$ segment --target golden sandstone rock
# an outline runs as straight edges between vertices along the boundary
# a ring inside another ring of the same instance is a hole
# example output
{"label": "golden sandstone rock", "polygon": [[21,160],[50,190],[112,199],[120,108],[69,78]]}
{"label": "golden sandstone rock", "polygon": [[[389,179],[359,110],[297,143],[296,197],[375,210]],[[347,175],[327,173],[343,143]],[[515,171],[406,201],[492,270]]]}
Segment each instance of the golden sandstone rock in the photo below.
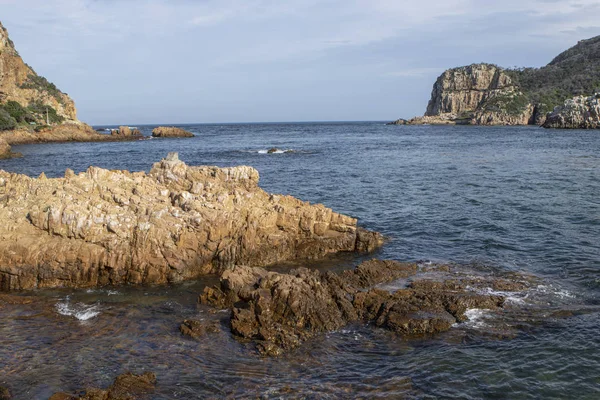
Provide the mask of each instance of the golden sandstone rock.
{"label": "golden sandstone rock", "polygon": [[0,272],[0,290],[52,287],[176,282],[223,270],[227,266],[238,264],[262,266],[286,260],[318,258],[337,251],[371,251],[382,244],[382,236],[357,227],[356,219],[336,213],[322,205],[312,205],[289,196],[270,195],[258,187],[259,174],[254,168],[246,166],[223,168],[206,166],[191,167],[179,160],[176,153],[171,153],[167,158],[155,164],[150,172],[111,171],[95,167],[78,174],[68,169],[64,178],[47,179],[44,175],[37,178],[0,171]]}
{"label": "golden sandstone rock", "polygon": [[153,129],[152,134],[153,137],[194,137],[194,134],[181,128],[173,127],[157,127]]}

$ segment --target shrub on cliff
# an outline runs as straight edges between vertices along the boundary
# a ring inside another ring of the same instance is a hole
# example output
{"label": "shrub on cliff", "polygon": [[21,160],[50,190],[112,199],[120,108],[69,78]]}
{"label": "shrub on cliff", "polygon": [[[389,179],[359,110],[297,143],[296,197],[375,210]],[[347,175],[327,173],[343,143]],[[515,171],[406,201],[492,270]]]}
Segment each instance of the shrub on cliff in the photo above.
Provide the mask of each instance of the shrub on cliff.
{"label": "shrub on cliff", "polygon": [[48,118],[48,122],[51,124],[59,124],[64,122],[64,117],[60,116],[54,108],[48,105],[46,105],[39,101],[35,101],[30,103],[28,107],[29,111],[37,115],[37,117],[45,122],[46,120],[46,115]]}
{"label": "shrub on cliff", "polygon": [[34,122],[35,120],[34,116],[32,116],[30,111],[17,102],[15,101],[8,101],[3,107],[19,124],[24,123]]}
{"label": "shrub on cliff", "polygon": [[540,105],[540,109],[544,112],[552,111],[555,106],[562,105],[565,100],[580,95],[589,95],[595,92],[600,86],[600,35],[593,38],[581,41],[576,45],[565,51],[556,57],[547,65],[541,68],[521,68],[506,71],[532,103]]}
{"label": "shrub on cliff", "polygon": [[0,130],[10,130],[16,128],[17,125],[17,121],[11,116],[9,112],[4,109],[3,107],[0,107]]}

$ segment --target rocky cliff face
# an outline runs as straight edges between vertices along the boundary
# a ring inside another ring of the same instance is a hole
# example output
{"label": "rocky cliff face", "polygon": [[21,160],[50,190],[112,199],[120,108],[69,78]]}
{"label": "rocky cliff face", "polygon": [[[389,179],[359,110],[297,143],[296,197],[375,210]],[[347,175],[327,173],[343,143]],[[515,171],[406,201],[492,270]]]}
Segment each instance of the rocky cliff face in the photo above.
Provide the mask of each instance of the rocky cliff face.
{"label": "rocky cliff face", "polygon": [[529,103],[512,80],[511,76],[502,68],[489,64],[474,64],[468,66],[451,69],[446,71],[439,77],[434,85],[431,97],[424,117],[417,117],[407,122],[414,124],[430,123],[437,124],[467,124],[490,125],[521,125],[530,123],[535,113],[535,107]]}
{"label": "rocky cliff face", "polygon": [[447,70],[435,82],[425,115],[408,120],[400,119],[390,124],[465,124],[488,125],[524,125],[529,124],[542,125],[548,112],[560,105],[567,99],[600,91],[600,35],[593,38],[581,41],[555,58],[546,66],[539,68],[504,69],[490,64],[476,64]]}
{"label": "rocky cliff face", "polygon": [[435,82],[430,100],[428,104],[425,116],[438,116],[442,114],[450,114],[459,115],[465,113],[471,113],[478,109],[485,100],[497,93],[502,93],[513,88],[511,79],[501,68],[488,64],[474,64],[469,66],[451,69],[444,72]]}
{"label": "rocky cliff face", "polygon": [[564,104],[555,108],[553,112],[549,113],[543,126],[547,128],[578,129],[600,129],[600,93],[596,93],[595,95],[587,97],[585,96],[578,96],[572,99],[566,100]]}
{"label": "rocky cliff face", "polygon": [[69,171],[60,179],[33,178],[0,170],[0,255],[0,290],[52,287],[175,282],[218,271],[233,264],[259,266],[287,260],[317,258],[339,251],[370,251],[383,244],[380,236],[357,227],[356,219],[336,213],[322,205],[311,205],[291,197],[268,194],[258,187],[258,172],[250,167],[221,168],[213,167],[189,167],[175,156],[171,156],[153,166],[149,174],[143,172],[111,171],[94,167],[77,175]]}
{"label": "rocky cliff face", "polygon": [[[14,44],[9,38],[7,30],[0,24],[0,105],[10,101],[14,101],[25,107],[33,105],[41,111],[45,110],[45,105],[55,110],[57,115],[67,121],[77,121],[75,104],[69,96],[59,90],[51,83],[39,75],[22,60],[15,48]],[[43,123],[43,112],[38,112],[38,117]]]}

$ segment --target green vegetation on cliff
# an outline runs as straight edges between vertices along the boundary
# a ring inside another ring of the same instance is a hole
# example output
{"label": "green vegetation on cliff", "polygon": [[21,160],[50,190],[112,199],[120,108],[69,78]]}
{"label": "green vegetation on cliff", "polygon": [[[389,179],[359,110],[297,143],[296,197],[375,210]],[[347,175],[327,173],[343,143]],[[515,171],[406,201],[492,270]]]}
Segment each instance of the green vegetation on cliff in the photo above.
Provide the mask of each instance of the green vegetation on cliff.
{"label": "green vegetation on cliff", "polygon": [[14,129],[20,126],[27,126],[39,124],[44,124],[47,122],[51,124],[59,124],[64,122],[64,117],[60,116],[55,109],[50,106],[45,105],[41,102],[37,101],[32,102],[26,107],[21,106],[17,101],[9,101],[0,105],[0,130],[9,130]]}
{"label": "green vegetation on cliff", "polygon": [[590,39],[582,40],[576,45],[557,56],[547,65],[541,68],[526,68],[506,70],[514,82],[527,97],[532,104],[537,104],[541,113],[551,111],[555,106],[563,104],[566,99],[581,95],[590,95],[600,90],[600,35]]}

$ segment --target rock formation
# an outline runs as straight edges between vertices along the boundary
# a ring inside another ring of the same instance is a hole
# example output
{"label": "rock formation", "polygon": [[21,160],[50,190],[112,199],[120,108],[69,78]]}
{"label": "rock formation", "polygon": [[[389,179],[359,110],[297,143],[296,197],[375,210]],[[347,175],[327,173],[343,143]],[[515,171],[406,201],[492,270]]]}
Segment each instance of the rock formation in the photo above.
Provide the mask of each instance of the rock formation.
{"label": "rock formation", "polygon": [[9,37],[6,29],[0,24],[0,104],[11,101],[15,101],[23,107],[28,107],[33,104],[42,109],[43,112],[39,113],[37,117],[39,123],[44,124],[46,107],[50,108],[55,111],[57,115],[67,121],[78,122],[75,105],[72,99],[43,77],[37,75],[35,71],[22,60]]}
{"label": "rock formation", "polygon": [[[299,268],[286,274],[268,271],[264,269],[239,266],[226,270],[222,273],[219,286],[206,288],[198,301],[221,308],[231,308],[231,331],[238,338],[254,341],[260,354],[277,355],[294,348],[309,338],[320,333],[336,330],[352,322],[361,322],[388,329],[404,335],[417,335],[430,334],[447,330],[455,323],[468,320],[464,312],[472,308],[495,309],[503,306],[504,300],[502,296],[483,294],[483,288],[490,287],[500,290],[522,291],[528,286],[526,281],[482,277],[462,276],[448,266],[430,268],[438,280],[432,279],[423,268],[416,264],[391,261],[370,260],[361,264],[354,270],[335,273]],[[406,287],[391,292],[373,286],[377,284],[394,281],[406,277]],[[446,271],[450,273],[442,280],[438,277]]]}
{"label": "rock formation", "polygon": [[398,125],[413,124],[464,124],[487,125],[543,125],[547,112],[560,105],[568,98],[589,94],[600,90],[600,35],[587,40],[583,40],[553,59],[549,64],[541,68],[504,69],[494,65],[482,63],[446,70],[436,81],[424,116],[408,120],[400,119],[390,124]]}
{"label": "rock formation", "polygon": [[497,66],[489,64],[473,64],[468,66],[450,69],[444,72],[435,82],[425,115],[407,120],[400,119],[392,123],[397,125],[428,124],[446,125],[450,124],[505,125],[527,125],[534,116],[534,106],[530,104],[505,70]]}
{"label": "rock formation", "polygon": [[153,137],[194,137],[194,134],[181,128],[173,127],[158,127],[153,129],[152,134]]}
{"label": "rock formation", "polygon": [[12,151],[11,147],[4,139],[0,138],[0,159],[5,159],[9,158],[22,157],[22,153],[16,153]]}
{"label": "rock formation", "polygon": [[549,113],[543,127],[548,128],[577,129],[600,129],[600,93],[588,97],[584,96],[579,96],[565,101],[564,105],[556,107],[552,113]]}
{"label": "rock formation", "polygon": [[143,172],[113,171],[92,167],[78,175],[67,169],[64,178],[47,179],[43,174],[38,178],[0,171],[0,274],[0,290],[52,287],[174,282],[216,272],[235,264],[262,266],[286,260],[318,258],[338,251],[372,251],[383,243],[381,236],[357,227],[356,219],[336,213],[322,205],[312,205],[289,196],[268,194],[258,187],[259,174],[254,168],[243,166],[230,168],[204,167],[189,167],[173,154],[156,164],[147,175]]}
{"label": "rock formation", "polygon": [[118,130],[116,129],[111,130],[111,136],[130,137],[141,137],[142,135],[141,131],[138,129],[131,129],[130,127],[126,126],[120,126]]}
{"label": "rock formation", "polygon": [[112,385],[106,389],[89,388],[85,390],[83,394],[71,394],[62,392],[53,394],[49,400],[132,400],[146,398],[154,392],[156,383],[156,377],[154,373],[147,372],[143,374],[137,375],[127,372],[117,377]]}

